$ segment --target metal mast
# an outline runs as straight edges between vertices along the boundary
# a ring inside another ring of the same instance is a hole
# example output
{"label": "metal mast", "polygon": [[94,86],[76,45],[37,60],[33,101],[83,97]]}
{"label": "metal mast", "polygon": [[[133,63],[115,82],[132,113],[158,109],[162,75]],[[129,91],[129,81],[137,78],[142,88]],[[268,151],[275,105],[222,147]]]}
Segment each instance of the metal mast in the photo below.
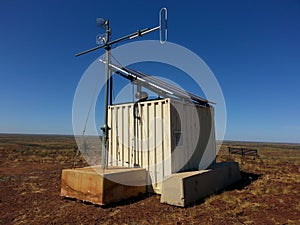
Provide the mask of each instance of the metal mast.
{"label": "metal mast", "polygon": [[[109,85],[109,80],[111,83],[109,64],[107,63],[106,66],[106,77],[105,94],[104,107],[105,111],[104,118],[104,125],[102,128],[103,133],[102,138],[102,148],[101,165],[103,169],[105,169],[107,165],[105,164],[107,163],[106,156],[107,145],[108,135],[108,105]],[[111,33],[109,24],[109,20],[106,20],[105,24],[106,26],[106,43],[109,43],[110,39],[110,35]],[[106,62],[109,62],[110,62],[110,45],[106,45],[105,47],[106,55]]]}
{"label": "metal mast", "polygon": [[[110,74],[110,53],[111,45],[119,42],[125,40],[133,39],[144,35],[152,32],[158,30],[160,31],[160,43],[163,44],[167,41],[168,36],[167,29],[167,8],[162,8],[159,12],[159,26],[151,28],[146,28],[125,36],[112,41],[110,41],[111,30],[109,24],[109,20],[105,20],[101,18],[97,18],[98,27],[99,26],[105,27],[106,31],[106,35],[104,44],[98,46],[76,54],[76,56],[80,56],[87,53],[94,51],[101,48],[104,48],[106,52],[106,80],[105,91],[104,108],[105,112],[104,117],[104,126],[101,128],[103,132],[102,141],[102,151],[101,166],[104,170],[107,166],[106,154],[107,150],[107,144],[109,127],[108,126],[108,105],[109,91],[112,91],[112,80]],[[112,95],[110,95],[110,104],[112,101]]]}

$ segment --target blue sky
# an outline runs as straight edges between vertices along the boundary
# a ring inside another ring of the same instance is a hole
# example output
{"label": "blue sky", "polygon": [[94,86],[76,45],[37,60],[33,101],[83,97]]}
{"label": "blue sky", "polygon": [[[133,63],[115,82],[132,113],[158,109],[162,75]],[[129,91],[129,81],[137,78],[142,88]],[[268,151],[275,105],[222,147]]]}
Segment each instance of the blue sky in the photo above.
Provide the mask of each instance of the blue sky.
{"label": "blue sky", "polygon": [[[109,18],[113,29],[112,38],[116,38],[146,27],[157,25],[157,13],[162,6],[168,7],[169,17],[169,41],[179,44],[193,51],[203,59],[215,74],[223,91],[226,103],[228,120],[225,139],[251,141],[300,142],[300,89],[300,1],[288,0],[214,1],[100,1],[28,1],[0,0],[0,9],[0,133],[49,133],[72,134],[72,103],[77,84],[86,69],[104,51],[101,50],[76,58],[75,53],[95,46],[95,36],[101,32],[94,22],[97,17]],[[158,38],[158,32],[143,37],[143,40]]]}

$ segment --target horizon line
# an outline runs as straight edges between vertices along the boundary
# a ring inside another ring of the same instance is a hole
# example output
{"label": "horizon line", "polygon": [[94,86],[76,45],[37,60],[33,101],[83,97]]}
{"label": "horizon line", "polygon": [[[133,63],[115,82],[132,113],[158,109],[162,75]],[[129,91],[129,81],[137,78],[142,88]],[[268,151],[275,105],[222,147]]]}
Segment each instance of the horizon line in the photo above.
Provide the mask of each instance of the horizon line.
{"label": "horizon line", "polygon": [[[216,144],[221,141],[222,142],[235,142],[252,143],[268,143],[273,144],[271,143],[278,144],[300,144],[300,142],[292,142],[274,141],[264,141],[246,140],[239,140],[226,139],[222,140],[216,140]],[[51,133],[23,133],[7,132],[9,133],[0,132],[0,135],[24,135],[24,136],[28,135],[28,136],[30,135],[35,136],[33,135],[40,136],[71,136],[73,137],[78,136],[82,136],[82,135],[67,134]],[[85,135],[83,136],[89,137],[95,136],[96,137],[101,137],[101,135]]]}

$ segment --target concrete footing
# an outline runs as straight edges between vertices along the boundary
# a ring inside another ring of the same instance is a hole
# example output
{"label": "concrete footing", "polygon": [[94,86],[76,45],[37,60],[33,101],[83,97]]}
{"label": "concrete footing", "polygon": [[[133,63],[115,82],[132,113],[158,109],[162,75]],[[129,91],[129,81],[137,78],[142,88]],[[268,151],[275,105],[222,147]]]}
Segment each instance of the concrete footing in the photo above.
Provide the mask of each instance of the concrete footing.
{"label": "concrete footing", "polygon": [[163,181],[162,186],[161,202],[166,203],[172,205],[184,207],[193,204],[193,203],[202,199],[207,196],[224,188],[229,185],[239,181],[241,177],[238,163],[234,162],[223,162],[221,163],[216,163],[210,168],[206,170],[185,172],[173,174],[168,177]]}
{"label": "concrete footing", "polygon": [[110,167],[103,171],[100,167],[83,167],[85,168],[68,169],[62,170],[61,196],[77,199],[99,205],[104,205],[130,198],[136,197],[145,193],[146,193],[146,185],[147,173],[145,169],[141,168]]}
{"label": "concrete footing", "polygon": [[[104,205],[139,196],[146,193],[147,181],[147,170],[143,168],[110,167],[103,171],[100,167],[83,167],[85,168],[68,169],[62,170],[61,196],[77,199],[99,205]],[[215,192],[219,191],[229,185],[239,181],[241,177],[238,163],[234,162],[224,162],[215,164],[210,168],[206,170],[184,172],[173,174],[166,178],[162,181],[161,198],[161,202],[172,205],[184,207],[192,204]]]}

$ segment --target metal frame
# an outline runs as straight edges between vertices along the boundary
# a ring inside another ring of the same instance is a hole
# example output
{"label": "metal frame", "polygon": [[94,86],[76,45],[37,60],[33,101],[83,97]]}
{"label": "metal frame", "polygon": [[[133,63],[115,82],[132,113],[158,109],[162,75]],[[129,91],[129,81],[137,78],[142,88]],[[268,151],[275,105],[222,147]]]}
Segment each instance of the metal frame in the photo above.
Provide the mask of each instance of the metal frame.
{"label": "metal frame", "polygon": [[[140,37],[144,35],[157,30],[160,29],[160,39],[161,45],[167,41],[167,8],[162,8],[159,13],[159,26],[156,27],[143,29],[112,41],[110,41],[111,30],[109,24],[109,20],[103,20],[106,30],[106,39],[104,44],[84,51],[75,55],[80,56],[99,49],[104,48],[106,52],[106,77],[105,96],[104,107],[105,111],[104,120],[104,126],[101,128],[103,132],[102,141],[102,154],[101,165],[104,170],[107,166],[106,153],[107,148],[108,132],[109,128],[107,122],[108,107],[108,103],[109,89],[111,93],[112,93],[112,80],[110,74],[110,66],[109,68],[110,60],[110,55],[109,51],[110,51],[112,45],[121,41],[134,39],[135,38]],[[164,39],[162,39],[162,25],[164,21],[165,33]],[[110,101],[112,98],[112,94],[110,95]],[[162,19],[164,14],[164,20]]]}

